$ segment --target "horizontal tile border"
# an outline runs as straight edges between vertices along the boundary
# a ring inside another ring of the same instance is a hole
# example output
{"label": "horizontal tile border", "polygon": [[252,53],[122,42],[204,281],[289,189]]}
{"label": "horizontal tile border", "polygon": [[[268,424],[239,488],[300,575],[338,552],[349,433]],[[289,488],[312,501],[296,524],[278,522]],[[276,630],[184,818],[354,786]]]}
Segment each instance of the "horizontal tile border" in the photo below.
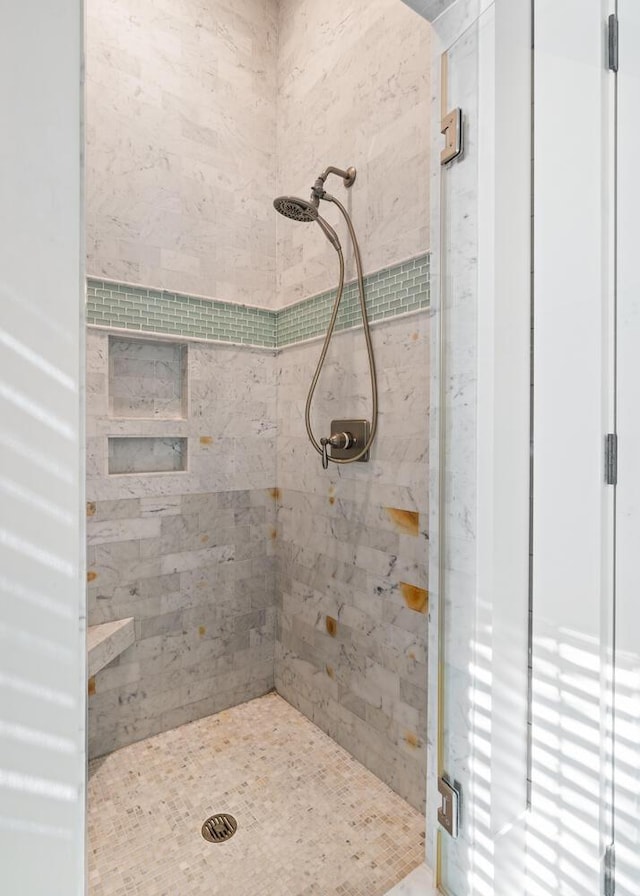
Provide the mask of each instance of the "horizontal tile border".
{"label": "horizontal tile border", "polygon": [[142,331],[276,348],[276,316],[273,311],[233,303],[210,300],[172,292],[141,288],[110,281],[89,279],[87,283],[87,323],[127,330]]}
{"label": "horizontal tile border", "polygon": [[[429,255],[423,255],[372,274],[365,277],[365,292],[368,318],[371,322],[429,307]],[[303,300],[278,311],[277,333],[278,347],[302,341],[324,333],[327,328],[337,290],[332,290]],[[350,281],[345,287],[336,324],[336,332],[362,324],[357,281]]]}
{"label": "horizontal tile border", "polygon": [[[90,278],[87,282],[87,324],[150,333],[169,334],[192,338],[272,348],[277,348],[306,340],[325,333],[337,291],[327,291],[274,311],[234,303],[205,299],[168,291],[140,288],[116,282]],[[368,318],[373,322],[429,307],[429,282],[430,256],[425,254],[364,277]],[[359,326],[361,322],[357,281],[350,281],[345,287],[336,325],[337,331]]]}

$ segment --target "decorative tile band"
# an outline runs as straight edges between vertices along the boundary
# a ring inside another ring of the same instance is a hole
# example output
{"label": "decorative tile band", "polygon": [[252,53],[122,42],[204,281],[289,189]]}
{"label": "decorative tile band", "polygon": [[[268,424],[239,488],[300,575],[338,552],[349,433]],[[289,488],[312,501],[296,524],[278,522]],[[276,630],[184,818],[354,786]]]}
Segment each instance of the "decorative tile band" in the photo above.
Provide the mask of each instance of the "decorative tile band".
{"label": "decorative tile band", "polygon": [[[368,319],[374,321],[429,307],[429,255],[424,255],[365,277],[365,291]],[[305,340],[324,333],[327,328],[336,294],[336,289],[307,299],[278,311],[277,334],[278,347]],[[336,331],[351,328],[362,323],[357,282],[351,282],[345,286],[336,324]]]}
{"label": "decorative tile band", "polygon": [[[102,326],[277,348],[321,335],[326,331],[336,293],[334,289],[276,311],[198,298],[182,294],[134,287],[108,281],[89,279],[87,286],[87,322]],[[429,255],[427,254],[365,277],[365,290],[369,320],[374,321],[429,307]],[[361,323],[357,282],[346,284],[335,330],[342,330],[357,326]]]}
{"label": "decorative tile band", "polygon": [[197,298],[181,294],[134,287],[118,283],[89,279],[87,287],[87,323],[133,330],[140,330],[205,339],[271,347],[276,347],[276,315],[271,311],[237,304]]}

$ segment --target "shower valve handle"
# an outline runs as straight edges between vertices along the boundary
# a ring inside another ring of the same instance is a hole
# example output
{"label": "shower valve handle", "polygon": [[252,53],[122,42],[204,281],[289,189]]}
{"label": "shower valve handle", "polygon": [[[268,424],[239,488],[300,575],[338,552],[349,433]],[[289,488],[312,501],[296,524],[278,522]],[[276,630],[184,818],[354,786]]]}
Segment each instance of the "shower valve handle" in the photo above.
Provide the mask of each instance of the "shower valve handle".
{"label": "shower valve handle", "polygon": [[342,450],[352,448],[356,445],[356,439],[350,432],[334,433],[329,439],[324,437],[320,440],[322,447],[322,463],[323,469],[327,469],[329,462],[328,449],[329,445],[337,449]]}

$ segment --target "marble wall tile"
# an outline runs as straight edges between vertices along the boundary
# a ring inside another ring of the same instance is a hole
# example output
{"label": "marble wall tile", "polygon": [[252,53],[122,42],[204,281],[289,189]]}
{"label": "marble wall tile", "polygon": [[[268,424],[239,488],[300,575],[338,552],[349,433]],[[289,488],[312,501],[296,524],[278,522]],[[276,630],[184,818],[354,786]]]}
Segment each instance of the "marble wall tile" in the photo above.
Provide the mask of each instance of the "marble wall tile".
{"label": "marble wall tile", "polygon": [[108,474],[127,474],[181,472],[187,470],[187,439],[172,437],[117,437],[108,439]]}
{"label": "marble wall tile", "polygon": [[[106,335],[91,330],[88,337],[88,511],[95,527],[89,553],[89,608],[95,622],[134,616],[138,640],[98,677],[90,706],[90,746],[93,756],[264,693],[276,682],[283,695],[413,804],[424,807],[428,601],[419,609],[409,607],[402,585],[427,592],[429,317],[425,312],[374,328],[380,384],[379,432],[370,463],[324,472],[304,432],[304,402],[320,345],[316,341],[274,353],[194,343],[188,345],[189,408],[186,420],[112,420],[108,416]],[[276,217],[270,201],[280,192],[307,194],[311,182],[329,164],[358,166],[358,181],[345,199],[361,239],[365,271],[375,271],[429,249],[429,25],[397,0],[280,0],[214,0],[210,3],[134,0],[125,13],[115,0],[90,0],[88,11],[88,271],[93,275],[274,308],[336,286],[336,256],[315,228],[304,228]],[[366,358],[360,330],[336,335],[314,409],[314,426],[325,432],[332,417],[368,415]],[[107,476],[107,438],[111,435],[189,439],[188,471],[158,475]],[[347,277],[354,276],[353,256],[347,251]],[[342,196],[342,185],[332,181],[328,187]],[[127,540],[112,540],[129,527]]]}
{"label": "marble wall tile", "polygon": [[[301,228],[277,218],[271,201],[279,192],[307,194],[310,185],[328,164],[358,166],[357,187],[345,198],[361,238],[367,273],[425,252],[429,247],[429,24],[398,0],[330,0],[319,5],[311,0],[248,0],[240,6],[217,0],[204,6],[191,0],[179,7],[139,0],[128,10],[112,0],[90,0],[87,10],[87,269],[92,276],[273,308],[335,286],[334,252],[313,228]],[[352,253],[347,252],[348,277],[354,274]]]}
{"label": "marble wall tile", "polygon": [[[273,350],[239,349],[231,346],[191,342],[187,349],[187,375],[189,394],[189,419],[157,420],[110,418],[104,396],[97,393],[87,396],[88,459],[86,465],[91,501],[105,502],[139,499],[150,501],[176,501],[183,495],[221,491],[267,490],[275,486],[276,359]],[[106,475],[108,440],[112,436],[188,439],[187,472],[141,475],[131,474],[121,477]],[[98,364],[97,358],[102,359],[102,376],[107,377],[108,359],[108,333],[92,329],[87,333],[87,351],[95,368]]]}
{"label": "marble wall tile", "polygon": [[109,413],[111,417],[156,418],[162,419],[187,417],[186,377],[185,372],[186,346],[174,343],[111,337],[109,351]]}
{"label": "marble wall tile", "polygon": [[89,0],[86,11],[87,39],[87,268],[90,275],[269,307],[275,303],[275,217],[270,204],[275,193],[277,4],[256,0],[233,4],[219,0],[204,4],[191,0],[182,4],[137,0],[124,6],[113,0]]}
{"label": "marble wall tile", "polygon": [[[279,5],[278,104],[279,109],[277,193],[307,197],[316,177],[329,165],[344,167],[355,165],[359,173],[352,191],[346,191],[339,179],[330,178],[327,189],[343,201],[352,215],[361,244],[365,271],[369,272],[429,250],[429,214],[430,76],[429,53],[430,27],[424,19],[396,0],[329,0],[320,4],[311,0],[282,0]],[[277,299],[284,305],[335,286],[337,264],[334,250],[316,229],[277,219]],[[337,209],[325,203],[322,212],[341,233],[345,230]],[[347,252],[348,277],[355,274],[352,253]]]}
{"label": "marble wall tile", "polygon": [[433,21],[458,0],[402,0],[409,6],[429,21]]}
{"label": "marble wall tile", "polygon": [[[427,722],[426,715],[428,610],[428,518],[429,314],[423,312],[374,327],[373,340],[380,377],[379,433],[369,463],[322,470],[319,457],[308,442],[304,424],[304,401],[320,349],[319,341],[287,348],[278,355],[278,613],[276,647],[276,688],[289,700],[416,807],[424,808]],[[316,435],[326,434],[332,417],[370,416],[366,359],[361,330],[336,334],[317,391],[312,417]]]}
{"label": "marble wall tile", "polygon": [[125,618],[117,621],[89,627],[87,631],[87,673],[90,683],[89,688],[91,692],[91,679],[121,653],[135,641],[135,626],[132,618]]}
{"label": "marble wall tile", "polygon": [[[91,330],[87,334],[87,362],[96,377],[96,387],[86,402],[93,437],[87,441],[91,458],[87,476],[88,610],[91,625],[133,616],[137,641],[95,677],[89,702],[90,754],[95,757],[147,736],[264,693],[273,687],[275,624],[276,447],[275,443],[276,361],[274,353],[195,343],[186,346],[185,379],[193,390],[188,418],[177,421],[110,418],[107,398],[109,357],[107,333]],[[110,435],[138,437],[175,435],[176,422],[189,447],[189,468],[181,474],[108,475],[106,465],[106,444]],[[144,371],[139,371],[139,393],[144,394]],[[135,380],[135,369],[126,372]]]}

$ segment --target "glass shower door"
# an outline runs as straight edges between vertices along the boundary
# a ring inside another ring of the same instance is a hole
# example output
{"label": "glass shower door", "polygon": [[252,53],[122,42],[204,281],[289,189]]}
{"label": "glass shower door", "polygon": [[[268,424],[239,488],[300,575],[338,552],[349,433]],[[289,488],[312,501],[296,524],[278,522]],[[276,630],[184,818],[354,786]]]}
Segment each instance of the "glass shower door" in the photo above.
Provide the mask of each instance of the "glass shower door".
{"label": "glass shower door", "polygon": [[[438,865],[440,889],[452,896],[577,895],[601,892],[614,881],[605,874],[611,837],[611,665],[613,491],[603,480],[604,436],[611,424],[610,343],[610,184],[612,120],[611,85],[602,38],[607,4],[594,0],[537,5],[535,73],[535,319],[533,469],[532,594],[513,569],[528,570],[529,543],[518,539],[506,601],[503,581],[513,555],[494,533],[509,541],[505,520],[528,536],[529,496],[515,493],[528,479],[529,439],[512,441],[513,454],[504,452],[504,440],[514,436],[498,422],[528,409],[529,370],[516,400],[506,404],[503,391],[522,373],[521,360],[504,347],[505,339],[517,340],[528,363],[519,310],[528,313],[530,290],[511,278],[505,295],[504,275],[520,245],[531,243],[530,205],[523,238],[517,186],[528,178],[505,170],[518,159],[531,164],[531,147],[517,143],[514,134],[530,135],[531,93],[512,96],[527,79],[516,58],[503,58],[525,30],[531,70],[531,35],[524,18],[508,28],[520,0],[496,0],[447,50],[448,79],[445,111],[462,108],[464,152],[443,169],[441,182],[440,319],[439,567],[433,585],[439,598],[441,639],[439,774],[461,799],[458,837],[439,831]],[[637,77],[620,91],[620,160],[620,228],[619,351],[618,620],[616,722],[617,893],[640,896],[640,648],[638,644],[638,575],[633,563],[640,541],[640,462],[639,280],[635,269],[640,141],[633,111],[640,89]],[[632,76],[631,58],[640,59],[640,13],[634,9],[639,40],[625,54],[623,11],[636,0],[621,0],[621,79]],[[569,133],[581,151],[559,165],[558,135]],[[526,692],[529,609],[532,653],[531,701]],[[531,731],[530,763],[522,754],[528,726]],[[506,463],[486,462],[491,449]],[[522,859],[527,853],[529,875],[523,880]],[[500,474],[514,493],[500,492]],[[529,114],[529,131],[519,114]],[[531,777],[530,809],[526,773]]]}
{"label": "glass shower door", "polygon": [[438,849],[438,881],[443,892],[455,896],[500,896],[523,891],[524,855],[524,820],[527,802],[528,616],[530,418],[530,229],[531,25],[529,0],[497,0],[467,25],[443,56],[442,118],[449,123],[460,109],[462,125],[462,152],[441,167],[439,262],[440,331],[438,412],[439,416],[439,562],[434,584],[439,600],[441,705],[438,768],[444,809],[458,801],[458,829],[441,816]]}
{"label": "glass shower door", "polygon": [[438,834],[437,869],[441,890],[452,896],[466,895],[471,863],[471,833],[466,798],[470,790],[472,747],[471,739],[473,706],[469,698],[473,687],[473,662],[476,637],[476,537],[475,526],[476,484],[473,472],[476,449],[476,395],[478,208],[478,25],[476,21],[444,54],[442,69],[443,114],[458,107],[462,114],[462,154],[441,169],[440,297],[439,496],[439,553],[438,586],[440,602],[440,702],[438,775],[453,787],[459,796],[459,830],[455,838],[441,829]]}

